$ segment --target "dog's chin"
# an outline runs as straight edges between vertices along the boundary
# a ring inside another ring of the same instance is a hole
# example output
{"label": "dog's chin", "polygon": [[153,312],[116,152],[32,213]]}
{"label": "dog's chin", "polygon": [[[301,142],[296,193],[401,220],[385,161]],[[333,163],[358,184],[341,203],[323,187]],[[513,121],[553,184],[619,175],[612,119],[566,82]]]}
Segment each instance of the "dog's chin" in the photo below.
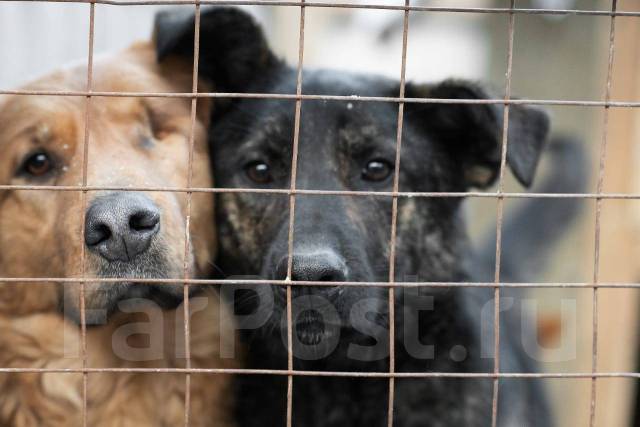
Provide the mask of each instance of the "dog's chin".
{"label": "dog's chin", "polygon": [[182,285],[164,283],[154,284],[130,282],[121,282],[116,284],[121,288],[121,290],[110,303],[113,312],[118,310],[118,304],[122,301],[139,299],[152,302],[159,307],[163,309],[172,309],[177,307],[183,300],[184,294],[184,290]]}
{"label": "dog's chin", "polygon": [[[91,282],[91,278],[87,280],[85,295],[85,320],[87,325],[98,325],[106,323],[113,314],[123,311],[121,305],[126,300],[126,311],[134,310],[136,300],[143,304],[153,303],[162,309],[174,309],[183,301],[184,293],[183,285],[179,284],[136,282],[135,279],[161,279],[179,278],[182,270],[180,265],[173,265],[157,254],[150,254],[150,256],[140,257],[132,262],[102,262],[93,270],[97,272],[94,276],[98,278],[121,279],[115,282]],[[63,308],[65,315],[78,323],[82,322],[78,297],[71,295],[65,295]]]}
{"label": "dog's chin", "polygon": [[[127,302],[127,312],[136,308],[132,303],[139,302],[143,305],[152,302],[161,309],[172,309],[178,307],[183,300],[183,286],[171,284],[152,285],[130,282],[100,283],[100,284],[88,282],[86,287],[91,290],[85,294],[85,325],[90,326],[97,326],[106,324],[109,318],[114,314],[121,311],[121,303]],[[78,324],[82,323],[81,311],[78,298],[74,297],[66,297],[61,310],[66,317]]]}

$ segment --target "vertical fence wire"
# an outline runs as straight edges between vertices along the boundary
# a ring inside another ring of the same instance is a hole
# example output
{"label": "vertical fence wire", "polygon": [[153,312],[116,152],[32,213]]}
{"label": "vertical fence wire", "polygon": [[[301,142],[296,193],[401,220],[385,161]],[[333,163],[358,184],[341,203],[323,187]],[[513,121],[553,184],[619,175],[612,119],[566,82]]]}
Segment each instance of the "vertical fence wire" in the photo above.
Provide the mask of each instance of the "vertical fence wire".
{"label": "vertical fence wire", "polygon": [[[197,99],[196,95],[198,91],[199,54],[200,46],[200,4],[196,2],[194,13],[194,48],[192,78],[192,92],[194,96],[191,100],[190,111],[190,123],[188,151],[187,189],[192,188],[193,174],[193,162],[195,139],[195,132],[197,113]],[[184,345],[185,357],[185,366],[187,370],[185,377],[184,418],[184,423],[185,427],[189,427],[190,423],[191,393],[191,356],[190,345],[191,341],[190,316],[189,283],[185,282],[183,286],[184,333],[185,339]],[[184,280],[190,279],[190,270],[189,265],[191,245],[190,229],[191,223],[192,199],[193,193],[187,190],[186,197],[186,210],[185,223],[183,273]]]}
{"label": "vertical fence wire", "polygon": [[[286,301],[287,335],[287,365],[289,372],[293,371],[293,330],[292,307],[292,289],[291,285],[293,268],[293,254],[294,238],[296,189],[298,154],[302,100],[297,98],[295,105],[294,131],[290,179],[289,212],[288,247],[287,252]],[[305,5],[301,4],[300,9],[298,58],[296,84],[296,95],[300,96],[302,92],[302,79],[303,73],[302,71],[304,56]],[[293,414],[293,376],[288,374],[287,381],[287,389],[286,426],[291,427]]]}
{"label": "vertical fence wire", "polygon": [[[87,427],[88,423],[88,373],[87,371],[88,365],[87,333],[85,295],[86,289],[86,250],[84,242],[86,230],[84,225],[86,216],[88,190],[84,189],[81,193],[81,220],[80,224],[81,232],[80,238],[81,256],[81,276],[83,280],[80,284],[79,301],[81,332],[81,351],[83,371],[82,378],[82,426]],[[88,166],[91,118],[91,94],[93,83],[93,58],[94,50],[95,20],[95,3],[91,3],[89,7],[89,24],[88,45],[86,89],[87,93],[85,107],[85,122],[83,138],[82,177],[82,183],[86,188],[88,181]]]}
{"label": "vertical fence wire", "polygon": [[[329,372],[317,373],[293,370],[293,329],[292,286],[309,284],[293,280],[293,258],[296,194],[341,194],[369,196],[372,192],[346,192],[297,190],[296,183],[302,105],[303,99],[360,99],[338,96],[312,95],[302,96],[305,23],[305,8],[310,7],[326,7],[321,4],[302,1],[288,4],[300,8],[296,95],[287,99],[295,99],[295,114],[290,188],[283,192],[289,196],[289,217],[287,275],[282,284],[286,287],[287,351],[287,371],[259,371],[287,376],[287,394],[286,425],[291,427],[293,406],[293,377],[297,375],[325,375],[384,378],[388,376],[389,392],[387,426],[393,427],[395,379],[401,377],[418,377],[484,378],[492,379],[493,390],[491,411],[492,427],[498,426],[499,378],[591,378],[590,427],[596,426],[597,379],[604,377],[621,377],[638,378],[638,373],[598,373],[598,288],[609,286],[600,282],[599,262],[600,258],[601,216],[603,200],[611,198],[638,199],[638,195],[603,194],[608,138],[610,106],[639,107],[640,103],[611,103],[611,92],[615,46],[615,18],[621,14],[617,11],[617,0],[612,0],[610,12],[601,14],[610,17],[609,53],[604,102],[574,101],[532,101],[538,103],[604,107],[602,139],[600,147],[597,189],[595,194],[573,195],[559,194],[548,197],[594,199],[596,208],[594,233],[593,282],[587,285],[593,288],[592,321],[592,373],[570,374],[500,374],[500,320],[502,228],[504,213],[504,198],[519,196],[503,191],[507,157],[510,106],[515,103],[511,98],[515,23],[516,13],[539,13],[515,8],[515,0],[511,0],[509,9],[493,11],[509,15],[507,63],[503,115],[500,168],[497,192],[476,196],[491,197],[497,199],[497,214],[494,283],[494,361],[492,374],[422,373],[396,373],[395,360],[395,287],[405,285],[395,280],[398,203],[398,198],[408,195],[399,191],[400,165],[405,102],[417,102],[405,99],[405,83],[409,21],[409,12],[417,9],[411,6],[411,0],[404,0],[404,6],[394,9],[404,11],[400,87],[399,98],[363,97],[362,101],[386,101],[398,103],[398,113],[393,192],[383,196],[392,198],[392,208],[388,287],[390,356],[388,373]],[[82,426],[88,426],[88,376],[90,372],[162,372],[156,369],[94,369],[89,366],[87,343],[86,302],[86,249],[84,243],[85,230],[84,226],[89,192],[98,190],[88,185],[89,152],[92,117],[92,99],[97,96],[143,96],[152,95],[164,97],[183,95],[190,98],[191,104],[187,185],[185,189],[147,189],[147,191],[184,191],[186,196],[185,239],[183,275],[185,358],[185,369],[165,372],[185,372],[184,425],[190,426],[191,386],[192,372],[236,372],[236,370],[192,369],[190,342],[189,286],[193,283],[188,263],[191,240],[190,233],[193,192],[205,190],[193,188],[193,165],[198,99],[203,96],[220,94],[198,94],[198,72],[200,41],[200,23],[201,1],[187,2],[195,6],[193,75],[191,94],[134,94],[93,92],[95,5],[105,1],[87,0],[89,4],[89,27],[86,88],[85,92],[54,93],[59,96],[82,96],[86,99],[82,160],[82,186],[68,190],[80,192],[82,204],[81,225],[81,277],[79,281],[79,293],[82,369],[57,370],[44,368],[16,370],[0,367],[0,372],[82,372]],[[46,186],[0,186],[0,190],[22,189],[27,190],[56,191]],[[30,93],[26,91],[0,91],[4,94],[47,95],[44,91]],[[257,94],[265,98],[284,99],[286,95]],[[420,194],[424,197],[448,197],[447,193],[435,194]],[[466,12],[488,12],[490,8],[477,8]],[[457,100],[430,100],[428,101],[454,104]],[[259,192],[253,189],[237,189],[238,192]],[[242,98],[248,94],[223,94]],[[468,103],[491,104],[491,100]],[[532,193],[521,197],[534,197],[543,195]],[[621,287],[632,287],[633,284],[617,284]],[[337,3],[334,7],[350,7]],[[135,191],[140,189],[130,188],[122,191]],[[238,371],[252,373],[251,369]],[[55,279],[39,279],[45,281],[55,281]],[[460,287],[472,285],[459,283]],[[548,284],[557,287],[563,284]]]}
{"label": "vertical fence wire", "polygon": [[[388,290],[389,334],[389,373],[388,412],[387,423],[388,427],[392,427],[393,423],[395,387],[395,288],[391,286]],[[398,103],[398,112],[395,159],[394,168],[393,189],[394,193],[399,193],[400,165],[402,150],[402,142],[404,111],[404,102]],[[388,279],[389,283],[395,283],[395,277],[396,249],[397,231],[398,196],[392,198],[392,211],[390,241],[389,262],[389,272]],[[409,20],[409,9],[404,10],[403,25],[402,48],[399,95],[402,99],[405,94],[406,62],[408,38]],[[410,6],[410,0],[405,0],[405,6]]]}
{"label": "vertical fence wire", "polygon": [[[596,206],[595,218],[594,237],[593,295],[592,308],[592,374],[597,373],[598,367],[598,294],[599,272],[601,231],[601,215],[603,199],[601,197],[597,197],[595,202]],[[615,45],[615,14],[617,7],[617,0],[612,0],[611,7],[612,14],[610,20],[610,26],[607,73],[605,89],[605,101],[609,101],[611,97],[611,91]],[[609,115],[609,106],[605,106],[603,113],[603,123],[602,138],[600,148],[597,187],[596,192],[598,195],[602,194],[604,182],[608,137]],[[594,427],[596,422],[596,411],[597,379],[594,375],[591,380],[590,403],[590,427]]]}
{"label": "vertical fence wire", "polygon": [[[497,194],[498,192],[497,205],[496,236],[495,267],[494,278],[496,286],[494,290],[494,365],[493,372],[497,375],[500,371],[500,282],[502,239],[502,227],[504,216],[504,197],[501,196],[504,191],[504,179],[506,168],[506,164],[508,145],[508,137],[510,105],[506,103],[503,108],[503,124],[501,148],[501,158]],[[508,39],[507,62],[505,92],[504,99],[508,101],[511,97],[511,86],[512,80],[513,58],[514,35],[515,29],[515,14],[510,12],[508,27]],[[492,427],[497,427],[498,418],[499,386],[499,377],[496,376],[493,381],[492,409],[491,414],[492,419],[491,423]],[[515,7],[515,0],[511,0],[510,5],[511,10]]]}

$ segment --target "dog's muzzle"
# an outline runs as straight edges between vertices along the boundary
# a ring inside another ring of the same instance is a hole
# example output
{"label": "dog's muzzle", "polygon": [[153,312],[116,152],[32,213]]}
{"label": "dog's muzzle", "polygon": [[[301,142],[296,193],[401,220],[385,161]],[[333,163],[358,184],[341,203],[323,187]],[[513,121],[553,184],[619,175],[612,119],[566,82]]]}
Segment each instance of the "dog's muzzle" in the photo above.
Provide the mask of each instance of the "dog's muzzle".
{"label": "dog's muzzle", "polygon": [[[325,282],[341,282],[347,280],[348,270],[345,260],[333,250],[329,249],[311,249],[309,250],[296,250],[293,255],[291,275],[291,280],[298,281]],[[275,274],[277,279],[283,280],[287,277],[288,261],[288,257],[284,256],[278,263]]]}
{"label": "dog's muzzle", "polygon": [[[332,304],[332,300],[339,295],[340,286],[327,285],[317,286],[301,284],[294,286],[292,292],[294,299],[295,310],[297,313],[294,328],[300,342],[306,345],[318,345],[330,330],[325,323],[327,320],[322,312],[326,306]],[[348,280],[349,272],[346,262],[338,253],[329,248],[297,248],[293,254],[291,273],[291,280],[296,281],[321,282],[343,282]],[[288,270],[288,257],[284,256],[278,263],[275,270],[275,278],[282,280],[286,278]]]}

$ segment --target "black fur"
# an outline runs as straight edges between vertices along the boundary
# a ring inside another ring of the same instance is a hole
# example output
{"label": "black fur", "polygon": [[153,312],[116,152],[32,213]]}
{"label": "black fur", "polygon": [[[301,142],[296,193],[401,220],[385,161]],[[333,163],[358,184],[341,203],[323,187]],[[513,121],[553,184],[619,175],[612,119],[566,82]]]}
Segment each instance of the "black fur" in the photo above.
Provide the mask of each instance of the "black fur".
{"label": "black fur", "polygon": [[[399,183],[401,192],[463,192],[471,188],[486,188],[494,182],[500,166],[504,106],[500,105],[405,103]],[[296,188],[301,189],[391,191],[394,174],[374,182],[362,170],[373,163],[394,166],[398,107],[397,103],[351,102],[306,100],[302,103]],[[293,280],[388,281],[392,203],[391,197],[364,197],[297,195],[295,208]],[[395,290],[395,371],[402,372],[476,373],[493,371],[493,358],[481,350],[493,347],[493,340],[481,331],[492,326],[493,311],[492,289],[419,289]],[[294,368],[300,370],[388,372],[388,291],[381,287],[294,286]],[[211,144],[216,185],[223,187],[289,188],[295,105],[291,100],[237,99],[214,106]],[[201,12],[201,77],[209,78],[218,90],[257,93],[296,93],[296,71],[273,56],[258,25],[247,15],[233,8],[210,8]],[[285,194],[221,194],[217,201],[220,244],[219,266],[228,275],[252,275],[270,279],[284,279],[286,271],[289,199]],[[396,281],[462,281],[471,279],[461,266],[467,246],[458,197],[399,198],[395,275]],[[488,426],[491,419],[492,382],[490,378],[441,378],[404,378],[395,380],[394,426]],[[387,426],[389,379],[295,376],[293,383],[293,426]],[[265,309],[258,299],[273,291],[275,306],[261,328],[246,331],[249,368],[287,368],[286,329],[281,327],[285,309],[284,288],[259,286],[251,292],[238,293],[237,308],[248,312]],[[525,185],[531,184],[549,125],[545,113],[527,106],[510,106],[507,162],[517,178]],[[237,415],[240,426],[285,425],[286,377],[249,375],[237,378]],[[304,71],[302,93],[398,97],[399,82],[380,77],[325,70]],[[543,392],[529,380],[500,380],[499,425],[549,426]],[[193,55],[193,16],[164,13],[157,20],[158,55]],[[406,97],[477,100],[490,97],[479,85],[463,81],[447,81],[436,85],[407,84]],[[523,365],[524,354],[509,323],[504,323],[501,344],[502,371],[510,372],[534,369]],[[269,167],[271,179],[259,184],[252,173],[257,162]],[[330,323],[326,316],[333,309],[336,316]],[[434,309],[424,309],[431,300]]]}

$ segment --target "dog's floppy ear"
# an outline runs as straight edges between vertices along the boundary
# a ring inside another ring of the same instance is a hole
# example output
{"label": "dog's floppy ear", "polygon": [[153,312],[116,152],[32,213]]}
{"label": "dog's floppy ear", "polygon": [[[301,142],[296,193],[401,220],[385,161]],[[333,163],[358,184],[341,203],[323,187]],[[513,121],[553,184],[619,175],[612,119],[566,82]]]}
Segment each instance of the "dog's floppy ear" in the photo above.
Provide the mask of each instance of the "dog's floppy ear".
{"label": "dog's floppy ear", "polygon": [[[443,149],[452,157],[454,162],[462,167],[463,184],[467,187],[486,188],[494,182],[499,172],[502,148],[503,118],[504,105],[500,104],[424,104],[408,103],[406,107],[409,119],[419,123],[420,127],[439,144],[443,144]],[[529,186],[532,182],[538,162],[549,128],[549,120],[547,114],[539,109],[523,105],[511,104],[509,114],[507,162],[517,179],[525,186]],[[407,97],[450,99],[490,99],[489,95],[480,86],[470,82],[458,80],[448,80],[436,85],[419,85],[407,84],[406,91]]]}
{"label": "dog's floppy ear", "polygon": [[[250,15],[237,8],[223,7],[210,7],[201,9],[200,17],[199,72],[201,78],[211,80],[218,92],[242,92],[246,85],[269,68],[280,63],[269,48],[261,28]],[[175,55],[193,60],[195,28],[195,15],[193,11],[175,10],[160,11],[155,18],[154,37],[158,61],[162,62],[165,58]]]}

